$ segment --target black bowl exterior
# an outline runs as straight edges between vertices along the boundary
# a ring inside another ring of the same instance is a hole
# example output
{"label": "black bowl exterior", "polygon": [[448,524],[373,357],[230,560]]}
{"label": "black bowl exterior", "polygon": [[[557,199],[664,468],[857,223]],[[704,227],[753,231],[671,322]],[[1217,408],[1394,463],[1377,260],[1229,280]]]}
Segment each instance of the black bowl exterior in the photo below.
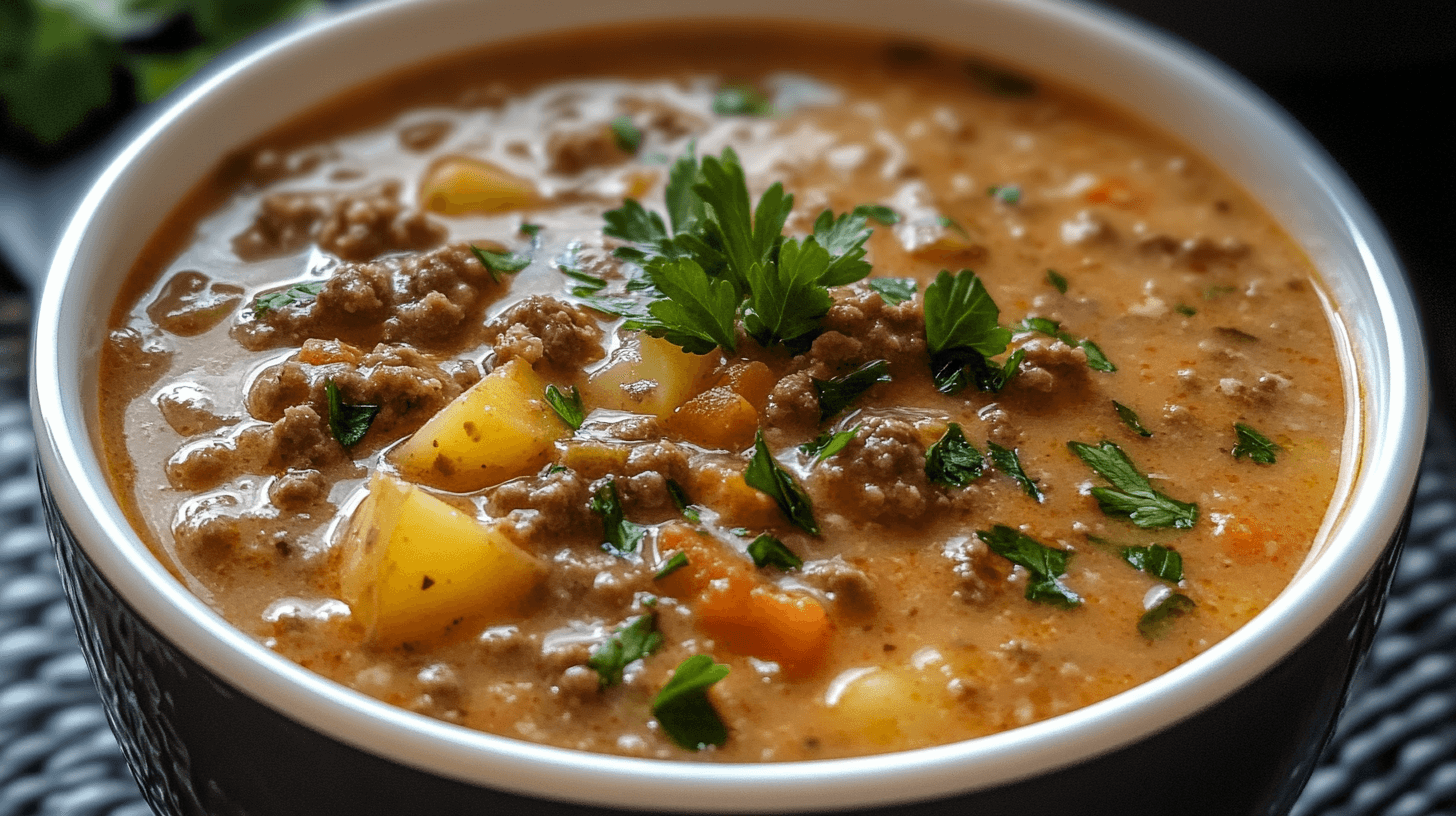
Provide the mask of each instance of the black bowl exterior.
{"label": "black bowl exterior", "polygon": [[[331,738],[277,712],[198,664],[121,599],[87,556],[55,504],[42,474],[42,492],[48,525],[84,651],[118,740],[146,799],[158,813],[221,816],[304,814],[600,814],[625,812],[529,798],[467,784],[394,762]],[[1027,813],[1090,814],[1259,814],[1287,812],[1310,775],[1344,701],[1351,678],[1374,633],[1404,537],[1403,523],[1354,594],[1304,643],[1273,668],[1227,698],[1147,739],[1081,764],[1006,785],[935,801],[864,811],[876,814]],[[574,799],[590,792],[561,791]]]}

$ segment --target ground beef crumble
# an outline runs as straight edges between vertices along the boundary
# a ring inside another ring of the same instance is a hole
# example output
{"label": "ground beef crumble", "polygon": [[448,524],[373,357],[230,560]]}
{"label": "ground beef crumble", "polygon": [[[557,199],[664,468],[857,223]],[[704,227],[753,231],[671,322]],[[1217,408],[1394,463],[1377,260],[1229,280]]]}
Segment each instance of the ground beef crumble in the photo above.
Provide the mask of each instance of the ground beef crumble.
{"label": "ground beef crumble", "polygon": [[263,196],[253,223],[232,240],[234,252],[246,262],[296,251],[313,241],[322,249],[348,261],[367,261],[389,251],[426,248],[440,244],[448,234],[446,228],[420,211],[406,208],[399,200],[401,185],[397,182],[387,182],[372,189],[352,194],[312,192],[281,192]]}
{"label": "ground beef crumble", "polygon": [[564,370],[578,369],[605,356],[602,341],[604,334],[597,320],[589,310],[545,295],[532,295],[518,302],[486,325],[486,339],[494,345],[498,364],[517,358],[530,365],[543,360],[548,364]]}
{"label": "ground beef crumble", "polygon": [[814,469],[806,483],[815,503],[861,520],[910,522],[920,518],[940,492],[930,484],[925,474],[925,447],[915,426],[907,420],[894,417],[871,416],[861,421],[859,430],[843,450],[826,459]]}

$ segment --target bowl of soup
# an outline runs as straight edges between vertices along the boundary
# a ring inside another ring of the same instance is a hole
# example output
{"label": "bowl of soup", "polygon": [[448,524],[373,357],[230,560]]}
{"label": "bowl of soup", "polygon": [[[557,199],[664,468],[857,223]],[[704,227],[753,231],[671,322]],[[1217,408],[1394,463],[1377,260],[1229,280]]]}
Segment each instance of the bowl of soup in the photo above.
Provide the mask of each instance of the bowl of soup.
{"label": "bowl of soup", "polygon": [[790,812],[911,807],[999,812],[1265,812],[1288,807],[1312,769],[1378,617],[1411,496],[1425,427],[1425,364],[1409,290],[1377,222],[1319,148],[1239,78],[1179,43],[1098,8],[1018,1],[731,5],[438,2],[364,6],[258,48],[176,101],[106,170],[67,230],[39,308],[34,397],[47,514],[89,662],[142,792],[159,812]]}

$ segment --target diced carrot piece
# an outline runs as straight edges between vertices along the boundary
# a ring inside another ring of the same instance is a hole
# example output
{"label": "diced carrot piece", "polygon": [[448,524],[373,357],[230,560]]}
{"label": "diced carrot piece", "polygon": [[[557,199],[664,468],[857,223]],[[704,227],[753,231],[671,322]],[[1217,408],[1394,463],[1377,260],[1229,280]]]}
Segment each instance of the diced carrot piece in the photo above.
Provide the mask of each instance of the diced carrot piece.
{"label": "diced carrot piece", "polygon": [[310,365],[323,365],[335,363],[357,363],[364,357],[361,349],[340,341],[312,338],[305,341],[297,356],[299,362]]}
{"label": "diced carrot piece", "polygon": [[665,527],[659,533],[657,549],[665,558],[674,552],[682,552],[688,559],[687,565],[656,581],[657,590],[670,597],[681,599],[693,598],[701,594],[713,580],[727,577],[732,574],[748,575],[750,571],[747,562],[742,559],[729,560],[722,544],[704,532],[682,524],[673,524]]}
{"label": "diced carrot piece", "polygon": [[774,500],[766,494],[748,485],[741,472],[713,466],[705,466],[694,471],[690,487],[691,495],[700,503],[716,511],[724,525],[757,528],[766,528],[782,523],[783,518]]}
{"label": "diced carrot piece", "polygon": [[1266,526],[1256,521],[1236,517],[1229,522],[1223,536],[1227,555],[1244,564],[1274,561],[1280,558],[1280,543],[1278,537]]}
{"label": "diced carrot piece", "polygon": [[758,426],[758,414],[747,400],[726,386],[715,386],[690,399],[675,411],[668,421],[668,429],[691,441],[705,447],[729,450],[742,450],[753,444],[754,436]]}
{"label": "diced carrot piece", "polygon": [[1086,192],[1084,198],[1091,203],[1098,203],[1127,208],[1134,207],[1141,203],[1142,197],[1131,186],[1128,182],[1120,178],[1111,178],[1097,185]]}
{"label": "diced carrot piece", "polygon": [[799,677],[812,673],[823,663],[833,636],[833,627],[823,606],[811,596],[797,593],[786,593],[767,585],[754,586],[752,581],[730,578],[726,581],[713,582],[695,610],[699,628],[727,650],[778,663],[786,676]]}
{"label": "diced carrot piece", "polygon": [[761,411],[766,404],[769,394],[777,383],[777,378],[766,364],[758,361],[738,362],[731,365],[720,375],[717,384],[722,386],[726,386],[745,399],[757,410]]}

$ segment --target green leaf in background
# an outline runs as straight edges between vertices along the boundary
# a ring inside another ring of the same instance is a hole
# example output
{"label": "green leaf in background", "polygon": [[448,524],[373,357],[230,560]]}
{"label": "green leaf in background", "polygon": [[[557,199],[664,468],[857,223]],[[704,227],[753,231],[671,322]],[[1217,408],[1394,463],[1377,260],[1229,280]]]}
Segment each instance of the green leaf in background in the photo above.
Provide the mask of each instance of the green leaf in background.
{"label": "green leaf in background", "polygon": [[90,112],[106,105],[110,98],[113,72],[121,52],[71,9],[14,0],[0,0],[0,29],[0,101],[9,120],[44,146],[54,145],[82,123]]}

